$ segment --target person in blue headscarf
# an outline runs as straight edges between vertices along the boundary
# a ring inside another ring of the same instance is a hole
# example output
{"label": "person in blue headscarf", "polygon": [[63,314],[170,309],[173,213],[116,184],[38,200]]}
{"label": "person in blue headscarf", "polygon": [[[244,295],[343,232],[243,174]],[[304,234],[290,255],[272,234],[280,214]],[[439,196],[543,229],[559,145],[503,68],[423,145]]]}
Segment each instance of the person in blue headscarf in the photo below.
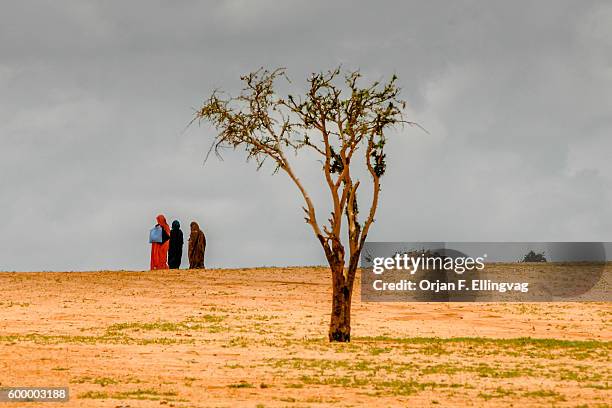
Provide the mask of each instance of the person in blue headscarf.
{"label": "person in blue headscarf", "polygon": [[180,224],[178,220],[174,220],[172,223],[172,228],[170,234],[170,240],[168,258],[168,264],[170,269],[179,269],[181,262],[182,257],[183,239],[183,233],[180,228]]}

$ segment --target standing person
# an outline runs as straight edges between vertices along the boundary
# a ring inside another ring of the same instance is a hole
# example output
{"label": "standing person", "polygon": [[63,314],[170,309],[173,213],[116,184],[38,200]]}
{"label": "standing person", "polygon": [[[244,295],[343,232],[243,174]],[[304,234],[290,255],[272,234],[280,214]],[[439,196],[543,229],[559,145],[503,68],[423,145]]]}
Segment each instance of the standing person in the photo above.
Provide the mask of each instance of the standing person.
{"label": "standing person", "polygon": [[169,268],[172,269],[179,269],[181,264],[183,243],[184,243],[183,237],[183,233],[180,228],[180,224],[178,220],[174,220],[172,223],[172,229],[170,233],[170,239],[168,260]]}
{"label": "standing person", "polygon": [[191,232],[189,240],[189,250],[188,254],[190,264],[189,269],[204,269],[204,258],[206,243],[206,239],[204,233],[200,229],[199,225],[193,220],[190,225],[191,227]]}
{"label": "standing person", "polygon": [[170,228],[166,220],[164,215],[161,214],[156,217],[157,225],[155,226],[160,226],[162,229],[162,243],[153,242],[151,250],[151,270],[168,269],[168,262],[167,264],[169,246],[170,232]]}

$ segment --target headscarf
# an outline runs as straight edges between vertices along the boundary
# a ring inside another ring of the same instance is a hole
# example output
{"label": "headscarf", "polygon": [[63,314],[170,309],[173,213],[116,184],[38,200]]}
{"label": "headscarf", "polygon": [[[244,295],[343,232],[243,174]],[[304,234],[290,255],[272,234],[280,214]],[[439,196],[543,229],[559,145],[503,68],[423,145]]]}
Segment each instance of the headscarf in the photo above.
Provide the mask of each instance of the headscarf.
{"label": "headscarf", "polygon": [[174,220],[172,223],[172,230],[176,230],[180,229],[180,222],[178,220]]}
{"label": "headscarf", "polygon": [[165,230],[168,235],[170,235],[170,228],[168,224],[164,215],[160,214],[156,217],[156,219],[158,224]]}
{"label": "headscarf", "polygon": [[198,241],[198,237],[201,235],[205,235],[201,231],[199,226],[197,222],[193,221],[190,223],[191,231],[189,240],[191,241],[191,245],[195,245],[195,242]]}

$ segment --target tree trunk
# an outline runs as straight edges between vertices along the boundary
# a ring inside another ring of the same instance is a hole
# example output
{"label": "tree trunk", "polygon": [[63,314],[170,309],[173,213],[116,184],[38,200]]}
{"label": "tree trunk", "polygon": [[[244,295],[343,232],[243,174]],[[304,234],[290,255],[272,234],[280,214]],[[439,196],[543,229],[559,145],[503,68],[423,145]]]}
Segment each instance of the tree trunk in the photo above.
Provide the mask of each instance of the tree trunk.
{"label": "tree trunk", "polygon": [[349,342],[351,329],[350,325],[351,311],[352,283],[351,274],[348,275],[349,279],[346,279],[344,273],[344,265],[334,265],[332,268],[332,285],[333,289],[331,318],[329,332],[329,342]]}

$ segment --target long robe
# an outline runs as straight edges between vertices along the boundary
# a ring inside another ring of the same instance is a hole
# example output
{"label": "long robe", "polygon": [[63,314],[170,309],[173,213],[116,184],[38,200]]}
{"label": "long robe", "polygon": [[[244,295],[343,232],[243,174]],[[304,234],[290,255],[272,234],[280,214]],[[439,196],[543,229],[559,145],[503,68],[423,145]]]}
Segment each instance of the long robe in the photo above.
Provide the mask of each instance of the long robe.
{"label": "long robe", "polygon": [[189,269],[204,269],[204,259],[206,243],[206,239],[204,233],[200,230],[199,225],[195,222],[191,222],[191,232],[189,240],[189,248],[188,252],[190,265]]}
{"label": "long robe", "polygon": [[180,223],[175,220],[172,224],[172,229],[170,235],[170,239],[168,259],[169,269],[179,269],[181,262],[182,258],[183,238],[183,233],[180,228]]}
{"label": "long robe", "polygon": [[168,256],[170,233],[170,228],[164,216],[160,214],[156,217],[157,225],[162,227],[162,243],[152,243],[151,252],[151,263],[150,261],[151,270],[169,269],[167,259],[168,261]]}

